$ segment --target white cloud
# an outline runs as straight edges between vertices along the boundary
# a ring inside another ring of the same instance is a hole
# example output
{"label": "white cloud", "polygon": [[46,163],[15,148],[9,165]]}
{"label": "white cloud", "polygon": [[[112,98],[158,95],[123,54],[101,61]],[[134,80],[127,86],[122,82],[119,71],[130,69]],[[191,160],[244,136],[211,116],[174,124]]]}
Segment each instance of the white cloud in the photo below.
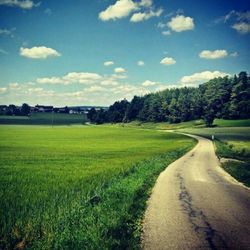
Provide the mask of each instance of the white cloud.
{"label": "white cloud", "polygon": [[164,65],[172,65],[176,64],[176,61],[171,57],[166,57],[162,59],[160,63]]}
{"label": "white cloud", "polygon": [[202,71],[204,72],[195,73],[191,75],[182,77],[180,81],[182,85],[194,85],[211,80],[211,79],[219,77],[224,77],[230,75],[230,74],[224,72],[216,71],[210,72],[212,71]]}
{"label": "white cloud", "polygon": [[99,19],[101,19],[103,21],[113,20],[120,19],[126,17],[132,13],[132,12],[137,10],[138,8],[137,4],[135,3],[131,0],[118,0],[114,3],[116,4],[111,5],[105,10],[99,13]]}
{"label": "white cloud", "polygon": [[202,50],[204,51],[200,52],[199,56],[200,58],[209,59],[216,59],[223,58],[228,56],[228,52],[225,50],[216,50],[212,51],[208,50]]}
{"label": "white cloud", "polygon": [[142,85],[143,86],[145,87],[154,86],[158,84],[157,82],[149,81],[151,80],[147,80],[143,82]]}
{"label": "white cloud", "polygon": [[171,35],[171,31],[167,30],[168,31],[162,31],[162,35],[167,36]]}
{"label": "white cloud", "polygon": [[7,88],[5,87],[0,87],[0,94],[2,94],[6,92],[7,90]]}
{"label": "white cloud", "polygon": [[239,33],[243,35],[249,33],[250,33],[250,23],[244,22],[239,22],[241,23],[237,23],[232,26],[233,30],[234,29]]}
{"label": "white cloud", "polygon": [[114,72],[119,74],[120,73],[124,73],[127,71],[125,69],[121,67],[118,67],[114,69]]}
{"label": "white cloud", "polygon": [[99,81],[103,78],[99,74],[86,72],[71,72],[66,75],[62,77],[53,77],[39,78],[35,81],[38,83],[43,84],[60,84],[67,85],[76,83],[83,84],[91,84]]}
{"label": "white cloud", "polygon": [[153,3],[153,0],[141,0],[141,2],[139,2],[139,6],[146,7],[151,7]]}
{"label": "white cloud", "polygon": [[144,66],[145,65],[144,61],[141,60],[137,62],[137,65],[140,66]]}
{"label": "white cloud", "polygon": [[147,20],[153,17],[158,17],[162,14],[163,10],[163,9],[160,8],[159,10],[155,11],[151,10],[147,12],[142,12],[134,13],[131,18],[130,21],[133,22],[139,22]]}
{"label": "white cloud", "polygon": [[0,0],[0,5],[3,5],[13,7],[18,7],[24,9],[32,9],[34,7],[38,7],[40,5],[40,1],[39,3],[34,3],[33,1],[29,0]]}
{"label": "white cloud", "polygon": [[112,61],[106,61],[105,63],[104,61],[104,66],[109,66],[114,65],[114,62]]}
{"label": "white cloud", "polygon": [[55,50],[54,49],[43,46],[41,46],[39,47],[25,48],[21,47],[20,50],[20,55],[28,58],[35,59],[45,59],[49,57],[58,57],[62,55]]}
{"label": "white cloud", "polygon": [[117,86],[119,83],[113,79],[111,77],[110,79],[106,79],[100,82],[100,85],[105,86]]}
{"label": "white cloud", "polygon": [[14,82],[9,84],[9,88],[12,90],[20,90],[21,88],[21,87],[18,83]]}
{"label": "white cloud", "polygon": [[92,86],[83,90],[86,92],[91,92],[89,93],[96,92],[101,92],[106,91],[106,88],[104,88],[100,86]]}
{"label": "white cloud", "polygon": [[180,32],[188,30],[193,30],[195,26],[194,23],[193,18],[189,17],[186,17],[182,15],[177,15],[176,17],[172,17],[170,22],[167,23],[167,26],[172,30],[176,32]]}

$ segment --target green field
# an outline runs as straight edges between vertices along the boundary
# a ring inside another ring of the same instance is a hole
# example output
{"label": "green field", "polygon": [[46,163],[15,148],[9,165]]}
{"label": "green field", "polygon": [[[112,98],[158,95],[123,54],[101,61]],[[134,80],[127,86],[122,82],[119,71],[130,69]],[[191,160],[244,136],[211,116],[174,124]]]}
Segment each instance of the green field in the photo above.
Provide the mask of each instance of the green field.
{"label": "green field", "polygon": [[[127,124],[118,124],[121,126],[132,127],[146,129],[170,130],[188,129],[193,128],[197,129],[200,128],[205,128],[205,124],[203,120],[194,120],[192,121],[184,122],[172,124],[168,122],[146,122],[134,121]],[[215,119],[214,121],[213,128],[219,128],[224,127],[222,128],[237,127],[250,127],[250,119],[238,120],[231,120]]]}
{"label": "green field", "polygon": [[30,117],[24,116],[10,116],[0,115],[0,124],[24,125],[51,125],[49,126],[56,125],[63,125],[80,124],[84,124],[87,120],[86,115],[84,114],[74,114],[54,113],[32,113]]}
{"label": "green field", "polygon": [[140,236],[140,222],[150,190],[160,172],[171,162],[179,157],[196,144],[192,139],[179,135],[150,130],[143,130],[105,126],[60,127],[32,126],[0,126],[0,198],[0,249],[132,249],[138,247]]}

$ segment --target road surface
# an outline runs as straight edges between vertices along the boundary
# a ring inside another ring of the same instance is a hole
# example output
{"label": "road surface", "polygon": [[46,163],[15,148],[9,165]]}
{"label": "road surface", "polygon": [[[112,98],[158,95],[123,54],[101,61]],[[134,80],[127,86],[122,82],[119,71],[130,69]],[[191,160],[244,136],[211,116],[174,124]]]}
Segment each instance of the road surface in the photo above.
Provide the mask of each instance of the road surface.
{"label": "road surface", "polygon": [[210,140],[196,136],[192,136],[198,140],[196,147],[184,156],[167,167],[165,171],[161,173],[152,192],[145,215],[143,226],[142,245],[143,249],[161,250],[166,249],[193,249],[250,249],[250,190],[236,181],[219,167],[219,161],[215,154],[213,144]]}

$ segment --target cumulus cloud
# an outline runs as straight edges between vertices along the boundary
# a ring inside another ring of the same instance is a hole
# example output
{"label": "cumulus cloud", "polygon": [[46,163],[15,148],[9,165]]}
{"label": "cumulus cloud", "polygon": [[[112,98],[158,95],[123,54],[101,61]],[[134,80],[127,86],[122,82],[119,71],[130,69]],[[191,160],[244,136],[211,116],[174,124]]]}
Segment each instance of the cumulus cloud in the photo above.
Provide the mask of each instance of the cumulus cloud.
{"label": "cumulus cloud", "polygon": [[147,80],[143,82],[142,85],[142,86],[146,87],[153,86],[157,85],[158,83],[153,81]]}
{"label": "cumulus cloud", "polygon": [[146,7],[151,7],[153,3],[153,0],[141,0],[141,2],[139,2],[139,6]]}
{"label": "cumulus cloud", "polygon": [[7,88],[5,87],[0,87],[0,94],[2,94],[6,92],[7,90]]}
{"label": "cumulus cloud", "polygon": [[43,46],[41,46],[39,47],[25,48],[21,47],[20,50],[20,55],[28,58],[35,59],[45,59],[49,57],[58,57],[62,55],[54,49]]}
{"label": "cumulus cloud", "polygon": [[143,0],[139,1],[129,0],[115,0],[117,1],[113,4],[109,6],[103,11],[99,13],[99,19],[103,21],[115,20],[127,17],[133,13],[134,13],[131,18],[130,19],[131,22],[139,22],[147,20],[153,17],[158,17],[162,14],[163,10],[162,8],[155,10],[155,8],[153,5],[153,0]]}
{"label": "cumulus cloud", "polygon": [[234,22],[234,24],[230,26],[232,28],[238,32],[240,34],[244,35],[250,33],[250,11],[243,12],[235,11],[237,10],[233,10],[226,14],[226,15],[219,18],[214,21],[217,24],[223,22],[225,23],[230,22]]}
{"label": "cumulus cloud", "polygon": [[0,5],[3,5],[13,7],[18,7],[24,9],[32,9],[34,7],[38,7],[40,5],[40,1],[39,3],[34,3],[33,1],[29,0],[0,0]]}
{"label": "cumulus cloud", "polygon": [[225,50],[216,50],[212,51],[208,50],[202,50],[204,51],[200,52],[199,56],[200,58],[209,59],[216,59],[223,58],[228,56],[228,52]]}
{"label": "cumulus cloud", "polygon": [[193,18],[189,17],[185,17],[184,15],[177,15],[176,17],[172,17],[171,19],[172,20],[168,22],[167,25],[170,29],[176,32],[180,32],[189,30],[193,30],[194,28],[195,27]]}
{"label": "cumulus cloud", "polygon": [[139,66],[144,66],[145,65],[144,61],[140,60],[137,62],[138,67]]}
{"label": "cumulus cloud", "polygon": [[176,64],[176,61],[171,57],[166,57],[162,59],[160,63],[164,65],[172,65]]}
{"label": "cumulus cloud", "polygon": [[224,72],[216,71],[210,72],[212,71],[202,71],[204,72],[195,73],[191,75],[185,76],[181,78],[180,83],[183,85],[194,85],[211,80],[211,79],[221,77],[229,76],[230,74]]}
{"label": "cumulus cloud", "polygon": [[118,0],[114,3],[116,4],[111,5],[105,10],[99,13],[99,19],[101,19],[103,21],[113,20],[120,19],[126,17],[132,13],[132,12],[137,10],[138,8],[137,4],[131,0]]}
{"label": "cumulus cloud", "polygon": [[151,10],[147,12],[142,12],[134,13],[131,18],[130,21],[133,22],[139,22],[147,20],[153,17],[158,17],[163,13],[163,9],[159,8],[161,9],[156,10],[158,11]]}
{"label": "cumulus cloud", "polygon": [[114,72],[119,74],[120,73],[124,73],[127,71],[125,69],[121,67],[118,67],[114,69]]}
{"label": "cumulus cloud", "polygon": [[114,65],[114,62],[112,61],[106,61],[105,63],[104,61],[104,66],[109,66]]}
{"label": "cumulus cloud", "polygon": [[91,84],[101,80],[103,78],[99,74],[86,72],[71,72],[66,75],[61,77],[53,77],[39,78],[35,81],[38,83],[43,84],[60,84],[67,85],[75,83],[84,84]]}
{"label": "cumulus cloud", "polygon": [[249,33],[250,33],[250,23],[244,22],[239,22],[241,23],[236,23],[233,25],[232,26],[233,30],[234,29],[239,33],[243,35]]}

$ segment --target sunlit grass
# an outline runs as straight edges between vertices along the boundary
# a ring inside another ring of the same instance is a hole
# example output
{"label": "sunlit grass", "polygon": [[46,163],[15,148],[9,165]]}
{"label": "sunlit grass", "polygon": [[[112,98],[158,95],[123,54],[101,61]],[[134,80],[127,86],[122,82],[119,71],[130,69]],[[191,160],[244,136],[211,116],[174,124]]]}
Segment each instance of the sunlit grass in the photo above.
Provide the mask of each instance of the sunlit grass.
{"label": "sunlit grass", "polygon": [[149,191],[159,173],[172,161],[176,159],[194,145],[194,141],[187,137],[157,131],[141,130],[106,126],[58,127],[53,128],[38,126],[1,126],[0,131],[0,226],[0,248],[5,249],[21,248],[44,249],[109,249],[113,247],[123,248],[130,245],[135,246],[138,242],[140,232],[139,221],[142,214]]}

